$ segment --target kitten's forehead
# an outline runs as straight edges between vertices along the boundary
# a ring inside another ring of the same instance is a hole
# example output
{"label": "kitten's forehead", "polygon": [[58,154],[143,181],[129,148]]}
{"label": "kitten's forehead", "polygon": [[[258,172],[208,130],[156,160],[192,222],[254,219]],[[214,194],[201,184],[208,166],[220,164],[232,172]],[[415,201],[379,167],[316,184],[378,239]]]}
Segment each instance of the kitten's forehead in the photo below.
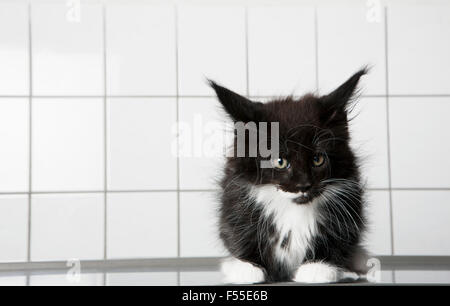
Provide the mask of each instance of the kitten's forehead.
{"label": "kitten's forehead", "polygon": [[268,122],[279,122],[280,134],[289,134],[289,136],[297,135],[297,137],[305,136],[313,134],[319,128],[321,128],[320,113],[320,105],[317,97],[311,96],[305,96],[305,97],[298,99],[287,98],[282,100],[274,100],[269,102],[264,105],[265,113]]}

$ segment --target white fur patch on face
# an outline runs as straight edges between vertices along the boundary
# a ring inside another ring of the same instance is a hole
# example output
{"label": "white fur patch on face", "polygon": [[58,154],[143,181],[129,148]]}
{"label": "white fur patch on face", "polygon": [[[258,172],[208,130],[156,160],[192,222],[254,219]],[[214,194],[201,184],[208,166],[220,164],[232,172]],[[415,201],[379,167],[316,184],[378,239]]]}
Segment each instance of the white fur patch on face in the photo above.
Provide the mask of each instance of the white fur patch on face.
{"label": "white fur patch on face", "polygon": [[[260,186],[253,186],[251,190],[251,194],[259,205],[263,208],[265,218],[273,217],[273,221],[279,236],[275,250],[276,257],[279,261],[284,263],[293,268],[298,266],[304,259],[312,237],[317,234],[317,216],[314,199],[311,203],[299,205],[291,201],[300,195],[297,193],[291,193],[280,190],[273,185],[262,185]],[[289,236],[289,242],[283,246],[283,239]]]}
{"label": "white fur patch on face", "polygon": [[240,284],[250,284],[263,282],[265,280],[264,273],[261,269],[255,266],[248,262],[245,262],[233,257],[222,262],[221,269],[222,273],[225,275],[224,281],[227,283]]}

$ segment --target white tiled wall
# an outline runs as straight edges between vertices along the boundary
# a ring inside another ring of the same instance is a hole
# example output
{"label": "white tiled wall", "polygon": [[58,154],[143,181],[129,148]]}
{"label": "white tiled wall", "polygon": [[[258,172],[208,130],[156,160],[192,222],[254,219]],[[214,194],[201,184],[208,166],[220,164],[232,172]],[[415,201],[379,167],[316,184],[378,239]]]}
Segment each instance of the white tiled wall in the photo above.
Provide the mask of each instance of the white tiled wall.
{"label": "white tiled wall", "polygon": [[362,97],[355,106],[353,112],[350,116],[350,125],[352,136],[352,144],[354,149],[358,154],[362,168],[362,172],[363,180],[366,181],[369,188],[389,188],[389,182],[388,148],[387,144],[388,138],[386,120],[386,97]]}
{"label": "white tiled wall", "polygon": [[365,244],[372,254],[383,255],[392,255],[391,234],[392,234],[391,223],[391,219],[389,195],[389,191],[385,190],[370,190],[367,195],[367,207],[366,216],[368,220],[367,225],[367,232],[364,240]]}
{"label": "white tiled wall", "polygon": [[[208,76],[242,94],[265,100],[271,95],[302,94],[307,91],[318,91],[323,94],[335,87],[363,65],[370,64],[371,72],[363,81],[362,96],[353,114],[360,114],[352,121],[353,145],[363,158],[363,177],[368,181],[369,229],[366,242],[373,254],[418,255],[449,255],[450,191],[449,156],[450,74],[450,5],[417,0],[415,4],[388,2],[386,6],[370,7],[363,1],[346,1],[346,5],[336,6],[335,1],[322,1],[317,5],[310,1],[184,1],[176,5],[162,1],[82,1],[79,17],[64,1],[16,1],[0,0],[0,212],[0,262],[65,260],[69,258],[102,259],[223,256],[224,252],[215,232],[215,182],[221,162],[218,158],[194,156],[198,147],[210,146],[210,131],[227,128],[212,125],[200,139],[192,139],[190,148],[179,139],[178,151],[190,150],[194,157],[173,158],[172,153],[177,147],[175,122],[189,123],[192,129],[224,118],[205,80]],[[32,276],[29,283],[48,283],[54,280]],[[114,283],[114,275],[107,275],[107,282]],[[180,281],[190,283],[187,274]],[[87,283],[97,282],[94,275]],[[167,283],[176,281],[170,276]]]}
{"label": "white tiled wall", "polygon": [[321,93],[325,93],[337,87],[346,79],[359,68],[368,65],[372,67],[369,75],[361,81],[362,89],[362,93],[368,95],[382,95],[386,94],[385,44],[385,24],[383,9],[375,13],[379,15],[379,22],[368,22],[368,16],[369,12],[365,5],[353,6],[343,6],[336,2],[334,5],[327,5],[319,6],[317,11],[318,43],[318,67],[319,89]]}
{"label": "white tiled wall", "polygon": [[117,258],[176,257],[177,253],[177,201],[175,193],[167,192],[155,192],[153,193],[116,193],[108,194],[107,229],[107,258]]}
{"label": "white tiled wall", "polygon": [[178,45],[178,70],[179,94],[184,95],[210,95],[212,91],[206,84],[206,77],[216,80],[241,92],[245,92],[246,86],[246,65],[245,10],[243,6],[216,5],[181,5],[178,9],[177,35]]}
{"label": "white tiled wall", "polygon": [[316,89],[316,63],[314,21],[314,7],[284,6],[264,6],[262,7],[251,7],[248,11],[248,54],[249,79],[248,89],[251,96],[300,94],[306,91]]}
{"label": "white tiled wall", "polygon": [[389,61],[389,85],[391,94],[408,95],[412,94],[423,95],[450,94],[450,88],[448,80],[450,79],[450,59],[448,55],[450,51],[450,19],[448,18],[450,10],[450,3],[435,5],[426,5],[426,0],[420,5],[409,6],[393,4],[388,11],[389,24],[388,41],[390,47],[388,51]]}
{"label": "white tiled wall", "polygon": [[107,76],[107,94],[112,95],[167,95],[174,96],[176,92],[175,74],[176,70],[175,51],[175,13],[173,7],[165,5],[131,5],[116,3],[107,7],[106,14]]}
{"label": "white tiled wall", "polygon": [[0,39],[1,43],[0,54],[0,80],[0,91],[1,95],[28,95],[29,91],[29,55],[28,14],[26,4],[20,3],[19,4],[11,2],[7,3],[0,3]]}
{"label": "white tiled wall", "polygon": [[104,248],[104,229],[103,225],[104,221],[104,213],[103,198],[102,194],[94,193],[90,194],[37,194],[32,196],[31,201],[31,210],[32,215],[31,224],[31,259],[34,261],[46,261],[65,260],[73,258],[80,259],[102,259]]}
{"label": "white tiled wall", "polygon": [[215,202],[217,202],[217,193],[213,192],[181,192],[180,197],[180,254],[184,257],[224,256],[226,253],[219,241],[217,227],[218,226],[216,217],[218,208]]}
{"label": "white tiled wall", "polygon": [[[175,134],[172,129],[176,121],[176,98],[113,98],[108,100],[108,141],[108,189],[117,190],[176,189],[177,181],[177,171],[176,156],[171,152],[173,144],[176,150]],[[165,174],[159,176],[155,173]]]}
{"label": "white tiled wall", "polygon": [[31,6],[32,46],[32,75],[33,79],[32,90],[33,95],[47,95],[51,96],[66,95],[101,95],[103,91],[103,65],[102,6],[98,4],[91,4],[86,1],[83,6],[80,22],[69,21],[66,3],[62,2],[36,4]]}
{"label": "white tiled wall", "polygon": [[[216,99],[212,98],[179,98],[180,139],[179,143],[180,157],[179,173],[181,189],[213,189],[217,188],[217,181],[219,172],[223,164],[224,159],[212,151],[210,155],[203,154],[204,150],[210,141],[212,149],[216,148],[222,150],[211,141],[220,140],[212,137],[213,133],[223,129],[223,137],[230,135],[221,123],[225,116]],[[183,125],[191,127],[187,129],[182,128]]]}
{"label": "white tiled wall", "polygon": [[411,190],[405,191],[393,191],[392,197],[394,222],[394,235],[395,255],[446,255],[450,254],[450,225],[449,221],[450,211],[449,199],[450,195],[450,190],[440,191],[429,191]]}
{"label": "white tiled wall", "polygon": [[28,220],[28,195],[0,195],[0,250],[2,250],[0,254],[0,262],[13,262],[26,261],[27,259]]}
{"label": "white tiled wall", "polygon": [[28,99],[24,98],[0,98],[0,142],[2,145],[0,152],[0,167],[1,171],[0,180],[0,192],[23,192],[28,190],[29,172],[29,155],[28,151],[29,145],[29,106]]}
{"label": "white tiled wall", "polygon": [[102,100],[98,98],[38,98],[32,100],[32,144],[31,148],[32,154],[32,183],[31,187],[32,191],[101,190],[104,184],[104,141]]}
{"label": "white tiled wall", "polygon": [[450,188],[450,170],[450,160],[444,157],[450,152],[450,144],[447,135],[450,130],[450,96],[448,97],[421,97],[391,98],[389,107],[391,120],[391,152],[392,186],[402,188],[412,187],[417,188],[423,187],[432,188]]}

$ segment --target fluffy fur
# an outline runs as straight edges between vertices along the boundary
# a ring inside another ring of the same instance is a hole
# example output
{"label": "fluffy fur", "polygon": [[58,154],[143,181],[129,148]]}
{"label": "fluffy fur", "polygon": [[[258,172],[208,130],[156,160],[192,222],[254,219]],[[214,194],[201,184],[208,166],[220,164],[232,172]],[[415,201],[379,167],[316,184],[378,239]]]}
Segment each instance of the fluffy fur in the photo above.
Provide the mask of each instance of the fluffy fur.
{"label": "fluffy fur", "polygon": [[[306,95],[298,100],[290,97],[265,103],[254,102],[211,81],[211,85],[225,110],[234,122],[278,122],[280,131],[280,156],[290,164],[284,169],[260,167],[261,156],[253,157],[231,157],[227,159],[223,177],[221,181],[220,232],[220,237],[233,259],[224,263],[223,268],[227,281],[236,283],[292,281],[313,282],[331,282],[339,280],[345,272],[363,273],[365,253],[359,244],[364,228],[364,214],[363,187],[360,182],[359,167],[354,153],[349,146],[348,115],[360,77],[366,73],[365,69],[357,72],[336,90],[325,96]],[[322,159],[323,163],[319,166],[312,162]]]}

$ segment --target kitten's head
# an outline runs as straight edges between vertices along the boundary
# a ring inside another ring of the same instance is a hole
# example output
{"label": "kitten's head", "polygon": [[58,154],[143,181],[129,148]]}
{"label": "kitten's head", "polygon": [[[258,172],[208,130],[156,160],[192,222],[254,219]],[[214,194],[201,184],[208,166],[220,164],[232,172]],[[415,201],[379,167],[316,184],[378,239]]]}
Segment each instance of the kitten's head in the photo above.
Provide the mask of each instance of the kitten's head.
{"label": "kitten's head", "polygon": [[[359,175],[356,159],[349,145],[348,113],[350,109],[360,77],[366,73],[366,69],[362,69],[356,73],[334,91],[324,96],[306,95],[299,99],[295,99],[291,97],[276,100],[265,103],[255,102],[237,94],[211,81],[210,83],[223,107],[234,122],[255,122],[257,126],[261,122],[279,122],[279,158],[270,159],[273,167],[269,168],[261,167],[260,160],[269,159],[262,157],[259,151],[257,157],[233,157],[229,158],[226,171],[237,175],[255,185],[274,185],[284,194],[292,198],[293,202],[300,204],[308,203],[320,194],[328,184],[341,181],[353,182],[358,180]],[[246,139],[246,147],[253,145]],[[235,136],[234,146],[236,151],[237,140]],[[266,135],[270,137],[270,128]],[[270,138],[266,141],[270,144]]]}

